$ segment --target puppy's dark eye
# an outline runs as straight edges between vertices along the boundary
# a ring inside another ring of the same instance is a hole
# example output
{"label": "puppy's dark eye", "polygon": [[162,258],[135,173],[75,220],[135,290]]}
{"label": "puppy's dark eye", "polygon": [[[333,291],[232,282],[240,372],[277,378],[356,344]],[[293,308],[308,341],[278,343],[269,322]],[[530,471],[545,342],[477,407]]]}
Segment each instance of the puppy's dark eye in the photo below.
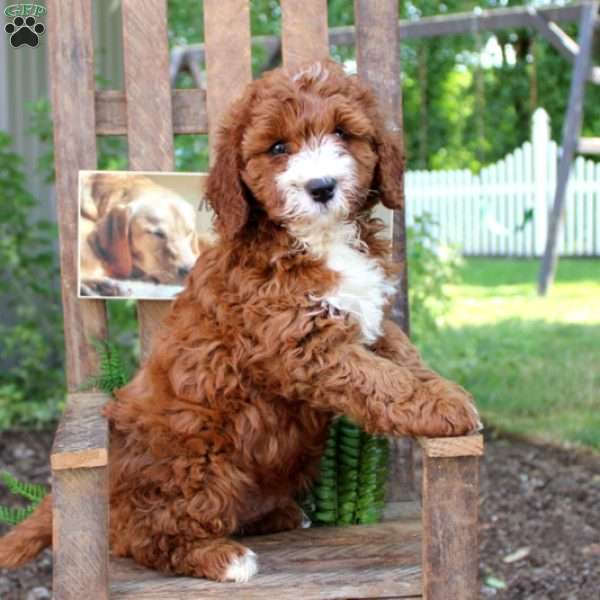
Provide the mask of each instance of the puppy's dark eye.
{"label": "puppy's dark eye", "polygon": [[269,149],[269,153],[272,155],[279,155],[286,154],[287,152],[287,148],[285,142],[279,140]]}
{"label": "puppy's dark eye", "polygon": [[162,239],[166,239],[166,233],[163,231],[158,229],[156,230],[152,230],[151,233],[158,238]]}
{"label": "puppy's dark eye", "polygon": [[340,127],[336,127],[334,131],[334,134],[339,138],[343,140],[348,138],[348,134],[347,133],[344,129]]}

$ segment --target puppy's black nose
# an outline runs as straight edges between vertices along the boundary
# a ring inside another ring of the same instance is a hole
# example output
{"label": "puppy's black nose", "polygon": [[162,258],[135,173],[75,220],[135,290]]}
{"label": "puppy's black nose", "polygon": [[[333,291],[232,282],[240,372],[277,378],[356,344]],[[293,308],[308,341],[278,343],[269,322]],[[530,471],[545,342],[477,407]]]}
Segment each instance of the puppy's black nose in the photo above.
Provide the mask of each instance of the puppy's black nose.
{"label": "puppy's black nose", "polygon": [[191,267],[185,266],[183,267],[179,267],[178,269],[178,273],[179,277],[184,278],[190,273],[191,269]]}
{"label": "puppy's black nose", "polygon": [[336,182],[335,178],[327,177],[325,178],[318,178],[309,180],[305,185],[306,190],[316,202],[325,203],[332,199],[335,192]]}

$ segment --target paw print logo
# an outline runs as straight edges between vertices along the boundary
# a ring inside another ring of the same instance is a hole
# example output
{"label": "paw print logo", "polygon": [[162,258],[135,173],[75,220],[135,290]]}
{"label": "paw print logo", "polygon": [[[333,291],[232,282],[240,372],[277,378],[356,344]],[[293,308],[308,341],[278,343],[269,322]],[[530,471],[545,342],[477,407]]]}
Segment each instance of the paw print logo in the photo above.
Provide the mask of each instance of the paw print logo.
{"label": "paw print logo", "polygon": [[5,32],[10,35],[10,42],[12,46],[16,48],[25,45],[32,47],[36,47],[39,43],[39,37],[45,33],[45,26],[41,23],[37,23],[33,16],[29,16],[25,19],[19,15],[13,19],[13,22],[5,25]]}

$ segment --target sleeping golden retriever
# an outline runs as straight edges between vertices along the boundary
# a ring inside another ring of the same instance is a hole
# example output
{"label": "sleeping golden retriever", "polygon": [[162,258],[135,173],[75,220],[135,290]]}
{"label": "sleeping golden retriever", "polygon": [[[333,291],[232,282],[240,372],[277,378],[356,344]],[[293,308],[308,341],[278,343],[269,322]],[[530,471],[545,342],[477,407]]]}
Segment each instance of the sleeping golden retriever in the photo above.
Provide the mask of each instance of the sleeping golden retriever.
{"label": "sleeping golden retriever", "polygon": [[160,186],[146,176],[107,174],[94,174],[86,181],[82,192],[80,212],[80,279],[83,290],[99,286],[104,279],[132,279],[161,284],[181,284],[193,266],[199,253],[199,243],[195,228],[196,215],[191,205],[170,189]]}

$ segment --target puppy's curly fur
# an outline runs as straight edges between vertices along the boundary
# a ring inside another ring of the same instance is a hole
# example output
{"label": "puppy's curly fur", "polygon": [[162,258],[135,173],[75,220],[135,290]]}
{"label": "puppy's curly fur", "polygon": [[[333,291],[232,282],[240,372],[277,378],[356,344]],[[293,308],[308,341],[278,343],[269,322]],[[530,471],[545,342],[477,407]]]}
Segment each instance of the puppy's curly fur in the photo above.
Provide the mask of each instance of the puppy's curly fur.
{"label": "puppy's curly fur", "polygon": [[292,72],[277,70],[252,83],[225,120],[216,148],[216,162],[209,175],[207,195],[215,211],[219,241],[202,255],[154,341],[151,354],[132,382],[119,391],[105,411],[111,423],[111,543],[113,553],[163,571],[222,580],[245,580],[257,570],[254,554],[229,536],[236,533],[265,533],[299,527],[303,515],[293,498],[314,480],[331,417],[345,413],[370,432],[395,435],[449,436],[467,433],[478,427],[478,415],[467,392],[429,370],[401,330],[385,317],[394,275],[387,242],[380,239],[381,224],[369,215],[378,201],[390,208],[401,206],[402,157],[377,112],[374,96],[357,78],[346,76],[335,62],[323,62]]}

